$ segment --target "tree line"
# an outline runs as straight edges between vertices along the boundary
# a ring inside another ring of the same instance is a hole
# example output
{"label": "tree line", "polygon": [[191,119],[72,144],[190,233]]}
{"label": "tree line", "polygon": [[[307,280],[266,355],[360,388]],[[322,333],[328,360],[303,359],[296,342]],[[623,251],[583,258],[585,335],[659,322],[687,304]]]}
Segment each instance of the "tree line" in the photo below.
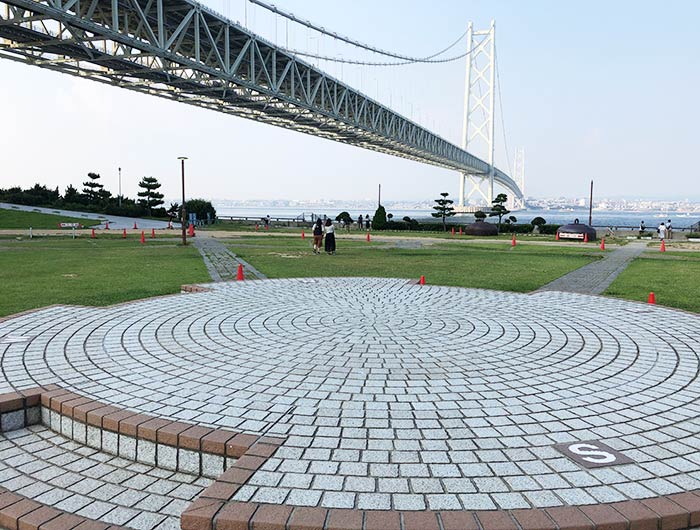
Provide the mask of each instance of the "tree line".
{"label": "tree line", "polygon": [[[100,173],[89,172],[80,190],[70,184],[61,195],[58,187],[52,189],[38,183],[31,187],[24,189],[18,186],[0,190],[0,202],[5,202],[22,205],[47,207],[131,217],[156,217],[174,219],[180,217],[180,204],[171,202],[167,209],[164,205],[164,195],[158,191],[162,186],[155,177],[143,177],[138,184],[140,190],[135,198],[115,195],[102,185]],[[198,219],[216,218],[216,211],[211,202],[200,199],[193,199],[186,202],[186,211],[196,213]]]}

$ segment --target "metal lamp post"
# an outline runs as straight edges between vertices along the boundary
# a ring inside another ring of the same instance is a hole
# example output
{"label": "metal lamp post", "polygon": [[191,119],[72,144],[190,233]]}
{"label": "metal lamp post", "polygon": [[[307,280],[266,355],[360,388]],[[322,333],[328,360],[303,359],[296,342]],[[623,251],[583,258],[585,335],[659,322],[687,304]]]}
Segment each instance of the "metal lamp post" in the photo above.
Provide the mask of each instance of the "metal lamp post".
{"label": "metal lamp post", "polygon": [[182,242],[183,246],[187,244],[186,237],[186,219],[185,196],[185,161],[189,158],[183,156],[178,158],[181,162],[182,189],[181,221],[182,235]]}
{"label": "metal lamp post", "polygon": [[122,204],[122,197],[121,178],[121,167],[118,168],[119,178],[119,191],[118,202],[120,208]]}

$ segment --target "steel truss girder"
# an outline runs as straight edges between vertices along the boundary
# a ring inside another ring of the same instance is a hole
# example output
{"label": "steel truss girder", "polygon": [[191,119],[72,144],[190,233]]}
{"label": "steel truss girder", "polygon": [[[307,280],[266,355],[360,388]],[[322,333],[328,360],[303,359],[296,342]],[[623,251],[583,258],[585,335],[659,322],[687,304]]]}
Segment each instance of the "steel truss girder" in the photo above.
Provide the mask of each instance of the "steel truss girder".
{"label": "steel truss girder", "polygon": [[520,189],[508,175],[319,70],[192,0],[0,0],[0,57],[6,58],[210,109],[477,176],[493,174],[496,181],[517,193]]}

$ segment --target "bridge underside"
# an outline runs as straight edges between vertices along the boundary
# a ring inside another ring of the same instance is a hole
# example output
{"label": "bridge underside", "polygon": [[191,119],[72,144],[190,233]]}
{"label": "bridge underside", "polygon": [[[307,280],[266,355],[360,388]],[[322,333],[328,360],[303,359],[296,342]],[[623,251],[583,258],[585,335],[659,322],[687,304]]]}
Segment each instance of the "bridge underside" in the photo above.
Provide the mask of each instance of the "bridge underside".
{"label": "bridge underside", "polygon": [[[278,126],[344,143],[474,175],[489,175],[490,165],[412,122],[206,8],[189,0],[0,0],[0,57],[25,63]],[[494,167],[494,180],[520,196],[519,188],[509,176]]]}

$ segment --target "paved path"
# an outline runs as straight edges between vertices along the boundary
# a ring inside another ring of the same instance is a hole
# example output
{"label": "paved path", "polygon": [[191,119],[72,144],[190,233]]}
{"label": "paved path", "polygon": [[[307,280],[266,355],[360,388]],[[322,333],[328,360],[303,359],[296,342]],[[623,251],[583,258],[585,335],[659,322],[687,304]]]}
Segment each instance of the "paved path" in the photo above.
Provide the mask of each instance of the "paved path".
{"label": "paved path", "polygon": [[[158,229],[164,229],[168,227],[168,222],[149,219],[135,218],[93,213],[32,206],[18,205],[0,202],[0,208],[41,213],[94,220],[98,220],[102,223],[95,228],[105,229],[107,221],[110,229],[132,229],[136,221],[138,229],[149,230],[153,228]],[[179,229],[180,224],[174,222],[173,227]]]}
{"label": "paved path", "polygon": [[646,249],[646,241],[633,241],[605,255],[605,257],[573,271],[541,287],[538,291],[559,291],[586,294],[602,294],[620,273],[638,256]]}
{"label": "paved path", "polygon": [[245,278],[266,279],[267,277],[247,262],[238,257],[223,244],[212,237],[204,231],[199,231],[194,239],[190,239],[194,244],[201,254],[212,281],[217,282],[236,280],[238,264],[243,265]]}
{"label": "paved path", "polygon": [[[98,400],[162,417],[285,437],[284,445],[236,492],[234,500],[286,505],[406,510],[484,510],[591,504],[648,498],[700,488],[700,316],[632,302],[559,292],[524,294],[432,286],[415,286],[398,279],[326,278],[208,284],[213,291],[130,303],[108,308],[52,307],[0,322],[0,392],[54,382]],[[587,469],[556,450],[556,443],[599,440],[633,460],[632,464]]]}

